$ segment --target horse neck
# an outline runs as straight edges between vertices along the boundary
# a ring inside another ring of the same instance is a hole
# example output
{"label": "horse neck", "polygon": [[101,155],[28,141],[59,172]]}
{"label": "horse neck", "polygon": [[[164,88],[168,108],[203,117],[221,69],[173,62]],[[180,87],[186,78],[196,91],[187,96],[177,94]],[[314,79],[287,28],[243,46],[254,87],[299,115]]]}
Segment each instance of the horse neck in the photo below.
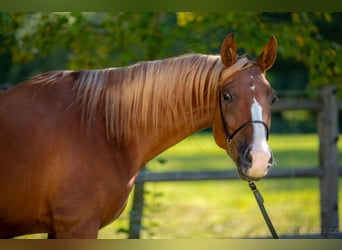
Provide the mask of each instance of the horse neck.
{"label": "horse neck", "polygon": [[193,134],[206,128],[211,127],[213,121],[215,110],[215,104],[213,103],[209,105],[209,108],[199,107],[198,109],[194,109],[194,111],[191,115],[193,116],[193,123],[189,124],[187,121],[181,120],[171,123],[167,120],[161,120],[160,125],[162,129],[160,129],[155,134],[152,127],[146,131],[141,131],[138,139],[135,144],[139,152],[137,159],[140,159],[141,163],[139,164],[142,166],[162,152],[189,136]]}
{"label": "horse neck", "polygon": [[[103,110],[106,132],[109,139],[111,138],[122,146],[129,149],[139,165],[147,162],[161,152],[193,133],[211,125],[217,99],[217,91],[222,65],[219,56],[213,56],[194,54],[168,59],[141,63],[128,67],[113,69],[109,69],[105,71],[87,71],[76,86],[77,91],[82,97],[84,107],[87,120],[91,122],[99,110]],[[93,84],[93,79],[97,79],[97,84]],[[87,92],[92,93],[88,98]]]}
{"label": "horse neck", "polygon": [[[191,55],[164,61],[160,64],[143,65],[151,70],[140,79],[149,80],[154,84],[146,83],[140,84],[146,88],[152,95],[147,95],[142,94],[136,102],[138,105],[133,106],[133,112],[128,112],[129,115],[135,114],[135,116],[130,118],[132,127],[130,133],[134,135],[130,137],[130,148],[135,147],[134,156],[143,164],[152,159],[160,153],[190,135],[198,131],[211,126],[213,121],[217,102],[217,90],[219,82],[219,74],[223,68],[219,57],[215,56]],[[138,66],[137,72],[141,66]],[[148,75],[153,76],[149,78]]]}

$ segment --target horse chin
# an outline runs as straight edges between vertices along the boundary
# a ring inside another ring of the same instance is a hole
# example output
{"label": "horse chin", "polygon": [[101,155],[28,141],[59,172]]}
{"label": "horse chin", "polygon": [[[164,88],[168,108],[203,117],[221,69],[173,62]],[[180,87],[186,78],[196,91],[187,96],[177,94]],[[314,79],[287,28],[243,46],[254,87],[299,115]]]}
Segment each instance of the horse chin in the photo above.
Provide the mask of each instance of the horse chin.
{"label": "horse chin", "polygon": [[240,176],[243,180],[250,181],[257,181],[263,178],[264,177],[253,177],[246,174],[241,171],[239,167],[239,171],[238,172]]}
{"label": "horse chin", "polygon": [[242,165],[238,166],[238,172],[240,176],[243,180],[250,181],[257,181],[261,179],[267,175],[268,170],[266,170],[264,174],[260,176],[253,176],[248,174],[248,169],[250,169],[246,166],[240,166]]}

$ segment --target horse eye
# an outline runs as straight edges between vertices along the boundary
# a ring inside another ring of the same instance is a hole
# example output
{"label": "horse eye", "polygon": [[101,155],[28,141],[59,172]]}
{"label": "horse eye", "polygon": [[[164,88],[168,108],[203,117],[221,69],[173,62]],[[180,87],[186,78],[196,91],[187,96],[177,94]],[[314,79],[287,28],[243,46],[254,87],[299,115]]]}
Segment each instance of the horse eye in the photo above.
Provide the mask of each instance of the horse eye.
{"label": "horse eye", "polygon": [[223,95],[224,101],[228,102],[232,102],[232,97],[230,93],[226,92],[224,92]]}
{"label": "horse eye", "polygon": [[279,99],[275,94],[272,98],[271,105],[272,105],[279,101]]}

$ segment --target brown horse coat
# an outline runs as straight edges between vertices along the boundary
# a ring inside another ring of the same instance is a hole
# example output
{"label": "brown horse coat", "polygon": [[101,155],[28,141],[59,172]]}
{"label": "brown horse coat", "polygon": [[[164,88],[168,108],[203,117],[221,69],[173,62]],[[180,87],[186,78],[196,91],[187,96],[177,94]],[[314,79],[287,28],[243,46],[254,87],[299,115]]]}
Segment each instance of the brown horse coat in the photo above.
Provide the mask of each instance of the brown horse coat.
{"label": "brown horse coat", "polygon": [[[119,216],[124,206],[137,174],[144,164],[161,152],[194,132],[210,126],[214,126],[215,139],[219,146],[225,148],[222,125],[218,111],[218,90],[222,85],[229,84],[228,78],[235,76],[242,77],[247,74],[254,74],[259,90],[257,99],[268,100],[270,96],[269,86],[262,77],[264,73],[274,62],[276,47],[274,38],[268,43],[257,63],[250,62],[244,57],[236,59],[235,43],[232,35],[224,43],[222,62],[220,56],[188,55],[159,61],[147,62],[123,68],[87,71],[61,71],[45,73],[0,94],[0,238],[8,238],[24,234],[48,232],[50,238],[96,238],[99,229]],[[229,111],[231,117],[235,117],[236,124],[230,125],[233,130],[240,121],[240,112],[233,110]],[[250,141],[251,135],[248,128],[248,134],[237,136],[243,141]],[[265,116],[269,116],[269,108],[265,108]],[[235,147],[236,155],[240,149]],[[269,101],[262,101],[267,105]]]}

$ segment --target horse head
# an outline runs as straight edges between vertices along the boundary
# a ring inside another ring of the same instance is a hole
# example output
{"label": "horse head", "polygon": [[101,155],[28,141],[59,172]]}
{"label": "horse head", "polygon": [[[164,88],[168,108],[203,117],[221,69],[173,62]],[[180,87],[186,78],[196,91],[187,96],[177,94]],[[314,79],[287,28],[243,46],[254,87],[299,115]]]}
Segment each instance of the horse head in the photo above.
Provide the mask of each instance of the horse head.
{"label": "horse head", "polygon": [[[268,135],[271,122],[271,106],[277,99],[274,91],[265,76],[267,70],[270,69],[275,61],[277,53],[277,42],[273,35],[258,58],[255,62],[251,62],[245,57],[238,57],[237,54],[236,44],[234,40],[234,34],[230,34],[225,39],[221,48],[221,60],[224,66],[221,76],[221,82],[218,92],[218,99],[217,110],[213,127],[215,140],[218,145],[226,150],[228,154],[237,165],[239,174],[243,179],[250,180],[256,180],[265,176],[269,168],[273,165],[274,161],[272,151],[268,145]],[[239,67],[242,69],[233,73],[229,73],[231,67]]]}

